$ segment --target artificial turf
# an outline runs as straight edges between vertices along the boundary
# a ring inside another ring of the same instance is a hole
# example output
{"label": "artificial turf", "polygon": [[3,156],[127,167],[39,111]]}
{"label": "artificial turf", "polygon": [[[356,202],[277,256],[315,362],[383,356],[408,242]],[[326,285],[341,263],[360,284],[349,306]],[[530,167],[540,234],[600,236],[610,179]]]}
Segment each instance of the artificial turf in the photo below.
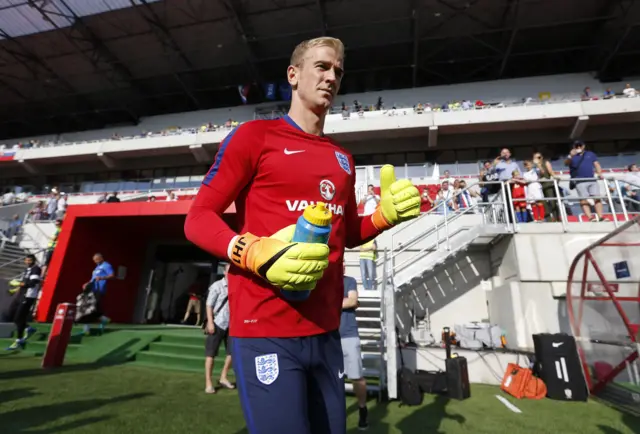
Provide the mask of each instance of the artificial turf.
{"label": "artificial turf", "polygon": [[[233,391],[222,391],[215,395],[204,395],[202,374],[148,368],[127,364],[98,365],[91,363],[70,364],[57,370],[42,371],[38,358],[17,355],[0,355],[0,434],[36,434],[68,433],[115,434],[140,433],[176,434],[195,433],[233,434],[246,433],[237,394]],[[370,403],[370,433],[425,434],[440,433],[457,434],[536,433],[625,434],[640,433],[640,420],[594,401],[586,403],[571,403],[546,400],[532,401],[508,399],[522,410],[521,414],[512,413],[494,397],[502,392],[493,386],[472,385],[472,397],[464,401],[453,401],[440,397],[426,396],[424,404],[418,407],[399,407],[397,402],[382,404]],[[348,422],[349,433],[356,433],[357,410],[352,397],[347,401],[349,417]]]}

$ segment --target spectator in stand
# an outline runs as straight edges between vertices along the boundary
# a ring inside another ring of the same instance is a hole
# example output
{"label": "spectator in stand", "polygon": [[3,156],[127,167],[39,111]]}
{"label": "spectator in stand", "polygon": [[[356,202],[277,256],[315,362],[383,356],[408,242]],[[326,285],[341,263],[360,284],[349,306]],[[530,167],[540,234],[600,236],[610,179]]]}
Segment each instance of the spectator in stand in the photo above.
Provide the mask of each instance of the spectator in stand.
{"label": "spectator in stand", "polygon": [[470,208],[475,205],[476,198],[480,196],[479,192],[472,186],[467,189],[466,181],[462,179],[454,181],[455,194],[457,199],[458,210],[461,211],[465,209]]}
{"label": "spectator in stand", "polygon": [[67,195],[64,193],[60,193],[59,198],[57,203],[56,218],[57,219],[63,219],[66,212],[67,206]]}
{"label": "spectator in stand", "polygon": [[634,212],[640,212],[640,172],[638,168],[637,164],[632,164],[628,166],[628,172],[623,178],[626,189],[626,197],[632,200],[626,201],[625,203],[627,210]]}
{"label": "spectator in stand", "polygon": [[147,201],[148,202],[154,202],[156,201],[156,197],[153,195],[149,195]]}
{"label": "spectator in stand", "polygon": [[44,203],[44,201],[38,201],[35,207],[30,211],[29,216],[30,220],[33,221],[38,221],[43,220],[45,215],[46,215],[46,209]]}
{"label": "spectator in stand", "polygon": [[107,201],[107,193],[104,193],[98,198],[97,203],[99,204],[108,202]]}
{"label": "spectator in stand", "polygon": [[441,180],[441,182],[446,181],[451,185],[454,184],[455,180],[455,179],[451,177],[450,172],[449,170],[445,170],[443,176]]}
{"label": "spectator in stand", "polygon": [[343,120],[347,120],[350,118],[350,114],[348,108],[344,102],[342,102],[341,107],[341,111]]}
{"label": "spectator in stand", "polygon": [[373,214],[377,207],[380,201],[380,196],[375,194],[374,187],[371,183],[367,188],[367,192],[365,196],[361,201],[360,204],[364,206],[364,210],[363,215],[369,215]]}
{"label": "spectator in stand", "polygon": [[544,196],[541,183],[539,182],[540,176],[539,168],[530,161],[528,160],[524,162],[525,171],[523,174],[523,179],[527,182],[525,190],[528,205],[531,209],[534,222],[543,222],[545,218]]}
{"label": "spectator in stand", "polygon": [[[519,177],[522,172],[519,166],[511,157],[511,151],[507,148],[503,148],[500,154],[494,161],[495,170],[498,175],[498,180],[504,182],[509,182],[513,177],[513,172],[518,171]],[[507,207],[508,213],[508,220],[512,222],[515,216],[511,216],[511,207]]]}
{"label": "spectator in stand", "polygon": [[19,233],[20,229],[22,226],[22,222],[19,215],[18,214],[14,214],[10,222],[9,221],[9,226],[6,232],[6,236],[11,239],[12,238]]}
{"label": "spectator in stand", "polygon": [[50,220],[54,220],[56,217],[57,204],[59,199],[58,195],[54,192],[56,190],[53,190],[51,194],[49,196],[46,209],[47,217]]}
{"label": "spectator in stand", "polygon": [[2,205],[6,206],[15,204],[16,197],[14,193],[11,189],[7,189],[4,194],[2,198]]}
{"label": "spectator in stand", "polygon": [[42,269],[42,274],[43,278],[45,277],[48,269],[48,266],[50,262],[56,246],[61,230],[62,224],[62,220],[58,219],[55,223],[55,231],[48,244]]}
{"label": "spectator in stand", "polygon": [[492,161],[486,160],[483,165],[483,168],[480,172],[481,185],[481,189],[480,193],[483,203],[487,203],[492,202],[494,198],[500,191],[500,184],[483,184],[488,183],[499,181],[499,176],[493,165]]}
{"label": "spectator in stand", "polygon": [[119,203],[120,201],[120,199],[118,197],[118,192],[116,191],[112,193],[112,195],[107,198],[106,202],[109,203]]}
{"label": "spectator in stand", "polygon": [[[595,153],[587,150],[584,141],[575,141],[569,155],[565,161],[565,165],[569,167],[571,179],[570,188],[576,190],[579,197],[581,206],[584,213],[590,221],[604,220],[603,215],[603,206],[600,197],[602,195],[598,180],[593,177],[602,178],[602,170]],[[589,199],[593,199],[596,216],[592,215]]]}
{"label": "spectator in stand", "polygon": [[582,100],[584,101],[588,101],[595,98],[592,97],[592,96],[590,87],[585,87],[582,94]]}
{"label": "spectator in stand", "polygon": [[173,202],[178,200],[175,193],[173,192],[169,192],[168,197],[167,195],[166,201]]}
{"label": "spectator in stand", "polygon": [[604,91],[603,99],[610,99],[615,98],[615,92],[612,91],[611,88],[607,88],[605,92]]}
{"label": "spectator in stand", "polygon": [[637,95],[637,90],[636,92],[635,88],[631,87],[630,83],[627,83],[622,93],[627,97],[630,98],[636,97]]}
{"label": "spectator in stand", "polygon": [[526,197],[526,193],[525,189],[526,181],[522,178],[520,173],[517,169],[512,172],[512,177],[509,181],[511,188],[511,196],[515,212],[516,221],[520,223],[524,223],[528,221]]}
{"label": "spectator in stand", "polygon": [[360,267],[362,283],[365,290],[373,290],[376,286],[376,267],[375,262],[377,258],[377,243],[374,239],[360,246]]}
{"label": "spectator in stand", "polygon": [[426,188],[422,191],[421,198],[421,205],[422,203],[421,209],[425,211],[428,211],[432,209],[435,203],[433,199],[429,196],[429,192],[428,188]]}
{"label": "spectator in stand", "polygon": [[[546,160],[540,152],[536,152],[533,157],[533,163],[538,170],[539,180],[545,180],[549,181],[541,183],[543,195],[545,198],[550,199],[556,198],[557,194],[554,182],[548,182],[558,178],[553,169],[550,161]],[[558,206],[558,199],[553,200],[548,200],[544,202],[545,208],[545,214],[550,221],[556,221],[560,214]],[[558,192],[560,192],[560,188],[558,188]]]}
{"label": "spectator in stand", "polygon": [[454,198],[454,190],[450,187],[449,182],[446,180],[441,183],[441,188],[438,192],[435,205],[437,209],[436,208],[436,213],[441,214],[453,212],[457,210],[457,204]]}

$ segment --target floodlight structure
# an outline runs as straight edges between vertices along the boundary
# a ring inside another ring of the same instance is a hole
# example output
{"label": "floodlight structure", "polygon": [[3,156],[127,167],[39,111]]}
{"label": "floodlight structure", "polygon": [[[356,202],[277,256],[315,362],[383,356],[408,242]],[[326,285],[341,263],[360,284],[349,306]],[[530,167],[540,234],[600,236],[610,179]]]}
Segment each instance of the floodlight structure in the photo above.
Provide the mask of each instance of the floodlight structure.
{"label": "floodlight structure", "polygon": [[568,318],[577,346],[588,388],[592,395],[620,394],[615,391],[623,390],[634,403],[640,402],[640,377],[638,361],[640,348],[638,332],[640,321],[640,216],[637,216],[581,251],[575,258],[570,267],[568,278],[566,296]]}

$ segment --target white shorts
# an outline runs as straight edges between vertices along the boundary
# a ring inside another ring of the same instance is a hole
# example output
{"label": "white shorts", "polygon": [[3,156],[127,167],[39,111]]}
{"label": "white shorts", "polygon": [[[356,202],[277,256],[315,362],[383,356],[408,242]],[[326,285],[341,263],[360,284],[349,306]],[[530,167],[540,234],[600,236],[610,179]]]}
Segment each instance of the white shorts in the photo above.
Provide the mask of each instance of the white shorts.
{"label": "white shorts", "polygon": [[360,337],[348,337],[341,340],[344,362],[344,371],[348,379],[353,380],[357,380],[363,378],[363,367],[361,353]]}
{"label": "white shorts", "polygon": [[544,199],[543,189],[540,183],[532,183],[526,186],[526,198],[529,203],[541,201]]}

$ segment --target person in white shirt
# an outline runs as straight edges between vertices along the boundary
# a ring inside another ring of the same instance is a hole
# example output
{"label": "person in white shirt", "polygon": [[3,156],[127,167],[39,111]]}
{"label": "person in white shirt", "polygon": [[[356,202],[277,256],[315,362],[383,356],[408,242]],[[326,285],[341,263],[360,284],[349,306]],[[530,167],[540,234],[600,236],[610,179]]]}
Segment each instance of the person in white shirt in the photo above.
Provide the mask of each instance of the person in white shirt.
{"label": "person in white shirt", "polygon": [[[441,187],[437,195],[435,206],[437,208],[435,212],[439,214],[445,214],[445,207],[447,208],[447,213],[456,211],[458,209],[457,204],[454,199],[454,190],[450,187],[449,182],[446,180],[442,182]],[[445,203],[445,205],[440,204]]]}
{"label": "person in white shirt", "polygon": [[637,95],[637,91],[628,83],[627,83],[625,88],[622,93],[627,97],[629,98],[636,97]]}
{"label": "person in white shirt", "polygon": [[9,190],[7,190],[5,194],[2,197],[2,204],[5,205],[12,205],[15,201],[15,195],[13,191]]}
{"label": "person in white shirt", "polygon": [[380,196],[376,195],[374,191],[374,186],[370,184],[368,187],[367,193],[363,199],[362,198],[361,204],[364,204],[364,215],[370,215],[374,213],[380,201]]}
{"label": "person in white shirt", "polygon": [[57,194],[52,192],[47,202],[46,210],[48,217],[49,220],[55,220],[56,218],[56,213],[58,200],[59,198]]}
{"label": "person in white shirt", "polygon": [[628,210],[632,212],[640,212],[640,170],[636,164],[632,164],[628,166],[628,172],[623,176],[621,186],[625,189],[627,198],[634,200],[632,201],[625,201],[625,204]]}
{"label": "person in white shirt", "polygon": [[175,193],[172,192],[167,196],[166,201],[176,201],[178,200],[175,194]]}
{"label": "person in white shirt", "polygon": [[57,202],[56,218],[61,220],[64,216],[66,212],[67,204],[67,195],[64,193],[60,193],[60,196]]}
{"label": "person in white shirt", "polygon": [[532,162],[528,160],[524,162],[525,171],[523,174],[523,178],[527,183],[525,187],[525,193],[528,205],[531,209],[534,222],[542,222],[545,218],[544,197],[542,185],[539,181],[541,175],[539,169]]}

